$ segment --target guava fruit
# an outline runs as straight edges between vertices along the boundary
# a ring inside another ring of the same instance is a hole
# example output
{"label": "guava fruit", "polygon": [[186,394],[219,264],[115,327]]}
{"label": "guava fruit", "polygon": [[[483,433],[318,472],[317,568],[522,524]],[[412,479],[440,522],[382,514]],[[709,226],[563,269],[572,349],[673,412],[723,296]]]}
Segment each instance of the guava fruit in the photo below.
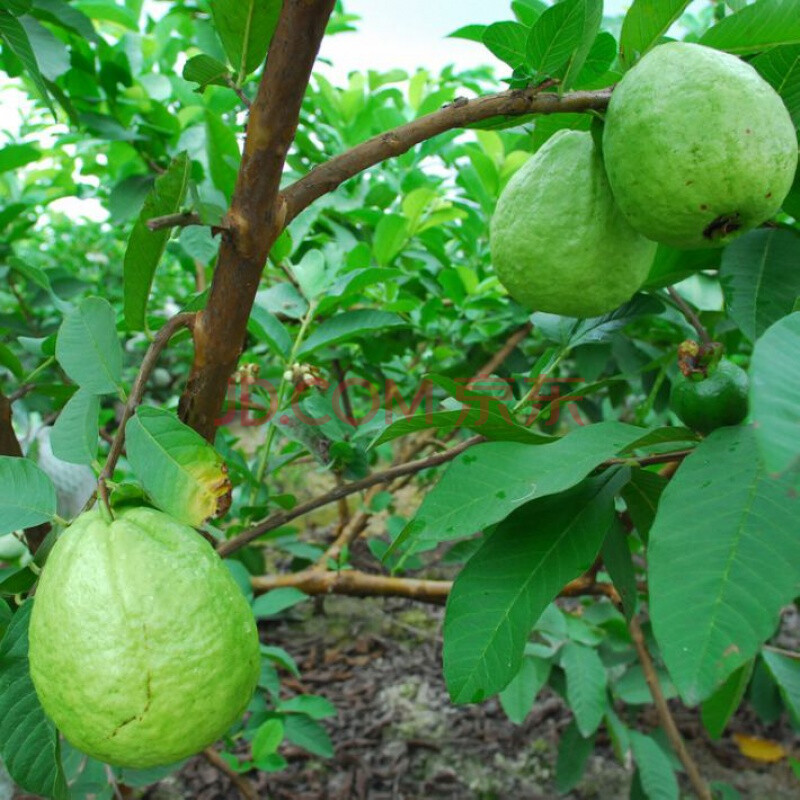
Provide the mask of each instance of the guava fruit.
{"label": "guava fruit", "polygon": [[30,674],[43,708],[70,743],[94,758],[114,765],[137,768],[173,763],[202,749],[222,735],[247,707],[260,673],[259,643],[252,611],[226,567],[207,542],[191,528],[152,508],[132,507],[119,510],[111,523],[96,509],[80,515],[55,543],[43,570],[35,596],[29,631]]}
{"label": "guava fruit", "polygon": [[693,430],[707,434],[719,427],[739,424],[747,417],[749,380],[746,372],[731,361],[723,358],[715,367],[710,368],[707,378],[696,380],[682,375],[673,385],[670,398],[670,406],[685,425]]}
{"label": "guava fruit", "polygon": [[611,311],[629,299],[646,279],[657,246],[638,234],[624,219],[612,196],[601,160],[589,132],[563,130],[552,136],[515,174],[502,192],[490,224],[490,243],[493,265],[498,278],[514,299],[530,309],[575,317],[592,317]]}
{"label": "guava fruit", "polygon": [[603,138],[603,152],[607,173],[616,201],[630,224],[646,237],[681,249],[721,246],[772,217],[779,210],[792,184],[798,157],[797,137],[792,120],[781,98],[753,67],[732,55],[697,44],[674,42],[656,47],[625,75],[613,92],[606,116]]}

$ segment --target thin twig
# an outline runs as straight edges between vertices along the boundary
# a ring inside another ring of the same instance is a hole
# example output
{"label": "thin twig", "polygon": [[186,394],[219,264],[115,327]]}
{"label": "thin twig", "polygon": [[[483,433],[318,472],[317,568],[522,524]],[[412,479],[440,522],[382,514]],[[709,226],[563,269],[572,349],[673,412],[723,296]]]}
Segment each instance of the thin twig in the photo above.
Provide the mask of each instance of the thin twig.
{"label": "thin twig", "polygon": [[445,132],[497,116],[514,116],[604,110],[607,106],[612,91],[606,89],[592,92],[582,91],[565,94],[543,93],[547,84],[520,90],[513,90],[471,99],[459,98],[440,110],[424,116],[402,126],[378,135],[314,168],[306,175],[282,191],[286,204],[286,224],[315,200],[366,169],[392,157],[400,156],[415,145]]}
{"label": "thin twig", "polygon": [[378,484],[386,483],[397,477],[418,472],[427,468],[435,467],[452,460],[470,447],[485,440],[483,436],[473,436],[447,451],[433,455],[427,458],[392,467],[386,470],[369,475],[362,479],[335,487],[327,493],[299,505],[292,509],[275,513],[257,525],[242,532],[230,539],[219,544],[216,551],[223,557],[245,546],[254,539],[297,518],[348,495],[353,494]]}
{"label": "thin twig", "polygon": [[252,102],[248,96],[244,92],[241,86],[240,86],[228,75],[227,82],[228,86],[234,91],[245,106],[249,109],[251,106]]}
{"label": "thin twig", "polygon": [[124,409],[105,464],[98,479],[98,492],[106,504],[108,500],[106,482],[111,478],[123,448],[126,424],[141,402],[149,376],[154,368],[161,353],[171,338],[179,329],[192,326],[195,319],[195,312],[184,312],[176,315],[169,319],[156,334],[143,359]]}
{"label": "thin twig", "polygon": [[701,340],[704,345],[711,345],[712,341],[706,329],[695,312],[678,292],[671,286],[667,286],[668,293],[674,302],[686,319],[696,331]]}
{"label": "thin twig", "polygon": [[696,763],[689,753],[661,689],[657,673],[646,644],[639,620],[635,616],[628,625],[634,645],[661,724],[673,749],[684,767],[694,791],[700,800],[713,800],[711,792]]}
{"label": "thin twig", "polygon": [[206,760],[229,778],[236,787],[240,795],[247,800],[259,800],[259,795],[249,780],[231,768],[227,763],[213,748],[210,747],[203,750],[202,753]]}
{"label": "thin twig", "polygon": [[531,322],[528,322],[512,334],[503,345],[486,363],[476,374],[470,382],[471,383],[482,377],[490,376],[498,367],[502,365],[515,348],[521,342],[529,335],[533,327]]}
{"label": "thin twig", "polygon": [[177,213],[154,217],[148,220],[145,224],[152,232],[164,228],[196,226],[205,224],[202,220],[199,214],[192,212],[179,212]]}

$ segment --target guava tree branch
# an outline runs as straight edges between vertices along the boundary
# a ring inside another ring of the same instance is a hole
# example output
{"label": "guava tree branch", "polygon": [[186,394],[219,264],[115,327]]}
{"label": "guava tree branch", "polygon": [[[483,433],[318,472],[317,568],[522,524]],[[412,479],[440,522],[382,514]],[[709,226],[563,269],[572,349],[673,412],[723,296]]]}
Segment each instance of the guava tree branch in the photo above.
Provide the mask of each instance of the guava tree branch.
{"label": "guava tree branch", "polygon": [[337,188],[341,183],[374,165],[407,152],[413,146],[449,130],[460,128],[497,116],[515,116],[589,111],[606,109],[612,90],[580,91],[562,95],[541,92],[545,85],[519,90],[513,90],[471,99],[459,98],[440,110],[419,118],[407,124],[378,135],[314,168],[306,175],[284,189],[281,194],[286,204],[286,224],[315,200]]}
{"label": "guava tree branch", "polygon": [[[21,446],[12,425],[12,416],[11,401],[0,391],[0,455],[18,458],[23,457]],[[50,531],[50,523],[44,523],[25,530],[24,534],[29,550],[34,554]]]}
{"label": "guava tree branch", "polygon": [[192,212],[179,212],[177,213],[151,218],[145,224],[152,232],[164,228],[179,227],[185,227],[204,224],[199,214]]}
{"label": "guava tree branch", "polygon": [[236,368],[245,337],[247,323],[262,272],[270,250],[285,224],[285,207],[278,194],[283,167],[297,127],[301,104],[328,20],[336,0],[284,0],[256,96],[250,107],[243,156],[231,205],[223,224],[224,230],[218,259],[206,308],[199,313],[194,329],[195,352],[193,365],[179,408],[181,418],[208,440],[213,441],[216,431],[216,420],[226,396],[229,378]]}
{"label": "guava tree branch", "polygon": [[[263,593],[277,588],[294,587],[310,595],[336,594],[363,597],[371,596],[402,597],[439,605],[444,604],[452,587],[452,581],[410,578],[370,574],[355,570],[332,571],[313,568],[290,574],[252,577],[251,582],[254,592]],[[613,585],[595,581],[594,575],[588,573],[566,585],[558,595],[564,597],[573,597],[585,595],[600,595],[613,599],[615,592]]]}
{"label": "guava tree branch", "polygon": [[707,330],[700,320],[698,316],[691,307],[677,291],[672,286],[668,286],[667,291],[670,297],[689,323],[697,332],[699,337],[704,345],[711,345],[712,341]]}
{"label": "guava tree branch", "polygon": [[277,512],[258,524],[219,544],[216,549],[220,556],[224,557],[247,545],[251,541],[269,531],[284,525],[294,519],[347,496],[379,484],[388,482],[400,476],[411,474],[448,462],[470,447],[484,440],[483,436],[473,436],[450,449],[423,459],[402,464],[367,476],[359,480],[337,486],[327,493],[297,506],[293,509]]}
{"label": "guava tree branch", "polygon": [[184,312],[173,316],[160,328],[147,350],[133,384],[111,445],[108,457],[98,479],[98,491],[107,506],[108,502],[106,483],[111,478],[123,448],[126,424],[142,400],[148,379],[156,365],[161,353],[175,333],[182,328],[193,326],[196,314],[192,312]]}
{"label": "guava tree branch", "polygon": [[688,751],[662,691],[657,673],[651,657],[638,619],[634,617],[629,624],[629,630],[649,689],[661,724],[673,749],[686,770],[687,775],[695,793],[700,800],[712,800],[712,794],[696,763]]}

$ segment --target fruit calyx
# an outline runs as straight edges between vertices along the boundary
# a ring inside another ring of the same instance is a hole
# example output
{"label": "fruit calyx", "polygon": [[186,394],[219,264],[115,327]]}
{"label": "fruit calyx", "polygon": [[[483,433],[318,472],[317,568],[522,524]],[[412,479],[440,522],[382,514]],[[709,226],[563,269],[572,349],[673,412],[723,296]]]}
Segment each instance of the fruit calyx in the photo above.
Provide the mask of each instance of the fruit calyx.
{"label": "fruit calyx", "polygon": [[723,348],[720,342],[711,342],[707,344],[701,344],[693,340],[686,340],[678,346],[678,363],[681,373],[688,379],[695,382],[704,380],[712,374],[718,365],[723,354]]}

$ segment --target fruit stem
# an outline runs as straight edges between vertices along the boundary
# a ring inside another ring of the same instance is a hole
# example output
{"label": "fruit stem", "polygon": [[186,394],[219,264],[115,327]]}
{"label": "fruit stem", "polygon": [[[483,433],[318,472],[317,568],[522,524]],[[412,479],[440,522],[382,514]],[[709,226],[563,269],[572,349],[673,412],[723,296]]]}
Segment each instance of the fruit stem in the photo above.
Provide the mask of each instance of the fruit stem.
{"label": "fruit stem", "polygon": [[667,291],[674,303],[696,331],[701,340],[704,345],[711,345],[712,341],[707,330],[702,323],[697,315],[680,294],[675,290],[673,286],[668,286]]}

